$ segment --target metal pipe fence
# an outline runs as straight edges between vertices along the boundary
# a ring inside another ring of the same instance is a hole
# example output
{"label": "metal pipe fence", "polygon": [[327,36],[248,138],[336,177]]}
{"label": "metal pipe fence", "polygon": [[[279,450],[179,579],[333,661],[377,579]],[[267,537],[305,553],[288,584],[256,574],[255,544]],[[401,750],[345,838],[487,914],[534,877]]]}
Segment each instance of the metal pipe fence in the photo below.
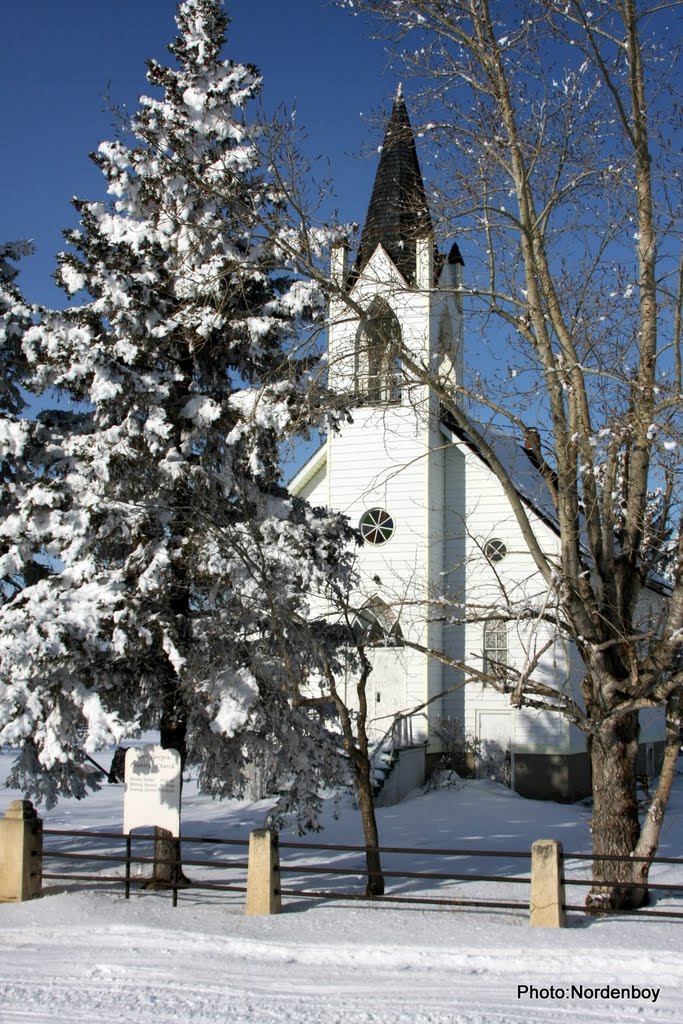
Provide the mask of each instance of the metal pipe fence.
{"label": "metal pipe fence", "polygon": [[[531,851],[497,851],[478,849],[380,846],[375,851],[360,845],[280,841],[278,894],[284,898],[383,903],[454,908],[528,910],[531,875]],[[159,865],[170,867],[170,879],[163,887],[171,890],[174,907],[178,902],[179,892],[188,887],[193,891],[246,894],[249,861],[243,854],[250,840],[200,836],[162,837],[175,851],[170,859],[155,857],[148,847],[159,839],[152,834],[53,829],[45,828],[43,859],[57,865],[53,870],[43,870],[43,879],[121,885],[128,900],[133,887],[148,887],[154,878],[134,874],[134,870]],[[562,883],[569,891],[593,888],[642,888],[643,883],[602,881],[592,876],[595,862],[626,862],[683,867],[683,858],[667,857],[641,858],[571,852],[562,856]],[[381,874],[393,884],[383,896],[370,896],[359,890],[367,874],[366,853],[377,851],[386,862]],[[683,910],[666,907],[619,911],[598,906],[590,908],[590,914],[653,916],[683,919]],[[468,883],[508,887],[527,886],[516,900],[494,891],[491,898],[479,892],[467,898]],[[473,860],[519,862],[520,872],[510,873],[483,872]],[[683,884],[660,880],[647,883],[647,889],[655,893],[668,893],[677,901],[683,891]],[[319,855],[338,855],[338,861],[329,856],[326,863],[295,859],[307,850]],[[586,907],[565,896],[563,910],[587,913]],[[182,868],[197,868],[202,877],[193,878],[189,886],[182,876]],[[419,870],[414,864],[437,857],[447,863]],[[187,852],[209,846],[215,847],[211,858]],[[96,870],[99,865],[118,865],[119,873]],[[52,840],[76,840],[71,846],[52,845]],[[404,868],[396,861],[409,856],[412,862]],[[84,865],[85,871],[69,870],[67,864]],[[285,876],[292,879],[292,884],[285,884]],[[463,869],[468,859],[472,867]],[[318,883],[327,878],[331,884]],[[211,876],[223,872],[216,880]]]}
{"label": "metal pipe fence", "polygon": [[215,837],[163,837],[163,842],[171,844],[174,851],[171,859],[134,852],[134,844],[155,844],[160,838],[152,834],[144,834],[77,830],[43,829],[43,837],[69,837],[81,840],[106,841],[116,840],[123,845],[124,851],[99,853],[91,849],[85,850],[52,849],[43,845],[43,860],[76,861],[83,863],[99,863],[106,862],[123,866],[123,874],[81,873],[70,871],[43,871],[42,879],[105,883],[123,886],[126,900],[130,898],[132,886],[144,887],[154,883],[154,878],[149,876],[133,876],[131,869],[134,865],[170,867],[170,877],[163,887],[171,890],[173,906],[177,906],[179,891],[189,886],[182,878],[182,866],[238,872],[241,882],[210,882],[200,878],[192,880],[191,889],[246,893],[246,872],[248,868],[248,860],[187,857],[181,854],[181,846],[186,848],[196,845],[249,848],[249,839],[226,839]]}
{"label": "metal pipe fence", "polygon": [[[563,853],[563,874],[562,878],[565,888],[572,887],[587,889],[631,889],[636,890],[645,888],[649,891],[669,892],[675,896],[683,893],[683,885],[672,882],[658,882],[618,881],[602,880],[592,877],[594,863],[615,863],[667,865],[683,866],[683,858],[665,857],[643,857],[573,852]],[[589,913],[593,915],[632,915],[683,919],[683,910],[663,909],[665,910],[651,909],[645,906],[634,909],[616,909],[594,905],[588,910],[585,905],[568,902],[563,902],[563,909],[576,912]],[[587,878],[578,878],[574,875],[567,875],[566,870],[568,862],[576,862],[586,864],[585,870],[591,875]]]}
{"label": "metal pipe fence", "polygon": [[[382,846],[376,849],[363,846],[322,844],[299,842],[280,842],[280,875],[326,875],[333,879],[343,877],[355,880],[364,875],[368,868],[363,864],[353,863],[333,867],[286,861],[283,856],[283,850],[324,850],[365,856],[367,852],[377,852],[382,856],[397,856],[455,858],[484,858],[527,861],[528,868],[523,876],[504,874],[485,874],[480,871],[474,872],[415,870],[383,866],[382,875],[385,879],[420,880],[449,883],[476,882],[530,886],[530,851],[499,851],[468,849]],[[517,900],[466,898],[453,894],[438,896],[431,894],[402,895],[395,892],[387,892],[381,896],[368,897],[365,893],[346,892],[342,890],[280,885],[279,892],[282,897],[359,901],[371,899],[373,903],[389,903],[452,907],[467,907],[526,910],[529,906],[529,899]]]}

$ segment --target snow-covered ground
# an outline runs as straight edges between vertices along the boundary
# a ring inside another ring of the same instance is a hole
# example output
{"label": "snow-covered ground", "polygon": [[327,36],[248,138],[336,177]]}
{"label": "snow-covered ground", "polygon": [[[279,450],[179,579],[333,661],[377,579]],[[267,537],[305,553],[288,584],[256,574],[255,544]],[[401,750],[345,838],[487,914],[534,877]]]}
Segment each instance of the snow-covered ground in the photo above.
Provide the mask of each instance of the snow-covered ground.
{"label": "snow-covered ground", "polygon": [[[342,1024],[500,1024],[504,1022],[670,1022],[681,1020],[681,921],[636,917],[592,920],[570,914],[570,927],[561,931],[531,929],[526,910],[487,910],[288,899],[280,916],[248,919],[242,912],[242,894],[185,890],[175,910],[168,895],[135,890],[129,902],[118,888],[52,880],[45,883],[44,898],[22,904],[0,906],[0,1023],[101,1024],[112,1021],[139,1024],[243,1022],[247,1024]],[[566,850],[587,850],[589,809],[525,800],[492,783],[476,780],[456,790],[420,794],[378,813],[383,845],[512,851],[527,849],[535,838],[558,837]],[[263,822],[267,804],[214,803],[198,795],[190,781],[184,792],[184,834],[242,838]],[[122,829],[122,786],[108,786],[84,802],[65,801],[43,816],[47,828]],[[394,894],[523,900],[528,887],[492,883],[388,878],[388,890]],[[447,863],[444,858],[385,856],[385,867],[468,872],[478,869],[495,876],[527,872],[524,860],[465,858]],[[361,840],[357,814],[346,797],[335,821],[331,806],[324,831],[311,841],[355,844]],[[683,788],[680,784],[670,807],[661,854],[683,855]],[[360,877],[335,880],[306,877],[286,874],[285,885],[363,890]],[[243,848],[187,847],[185,857],[244,859]],[[284,863],[321,864],[329,853],[284,849]],[[651,880],[681,882],[681,868],[661,865]],[[0,789],[0,811],[21,794]],[[213,877],[208,868],[187,868],[191,877]],[[352,854],[332,854],[339,863],[360,863]],[[671,906],[672,897],[658,892],[658,907]],[[11,758],[0,755],[0,782]],[[580,902],[585,891],[575,889],[571,902]],[[54,861],[46,859],[45,871],[58,869]]]}

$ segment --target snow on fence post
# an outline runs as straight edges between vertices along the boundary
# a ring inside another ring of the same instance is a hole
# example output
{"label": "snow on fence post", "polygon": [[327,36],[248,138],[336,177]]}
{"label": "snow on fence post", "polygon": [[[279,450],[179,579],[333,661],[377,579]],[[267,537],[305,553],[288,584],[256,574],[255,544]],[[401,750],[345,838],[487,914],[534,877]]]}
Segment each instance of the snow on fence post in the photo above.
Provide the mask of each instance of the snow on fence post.
{"label": "snow on fence post", "polygon": [[16,800],[11,802],[4,816],[0,821],[0,902],[16,902],[30,899],[40,896],[42,889],[42,822],[30,801],[26,800]]}
{"label": "snow on fence post", "polygon": [[250,832],[248,867],[246,910],[246,915],[267,915],[281,912],[279,856],[278,834],[272,829],[261,829]]}
{"label": "snow on fence post", "polygon": [[531,851],[531,875],[530,926],[559,928],[565,927],[566,921],[563,906],[565,902],[564,882],[562,877],[563,867],[562,843],[551,838],[534,841]]}

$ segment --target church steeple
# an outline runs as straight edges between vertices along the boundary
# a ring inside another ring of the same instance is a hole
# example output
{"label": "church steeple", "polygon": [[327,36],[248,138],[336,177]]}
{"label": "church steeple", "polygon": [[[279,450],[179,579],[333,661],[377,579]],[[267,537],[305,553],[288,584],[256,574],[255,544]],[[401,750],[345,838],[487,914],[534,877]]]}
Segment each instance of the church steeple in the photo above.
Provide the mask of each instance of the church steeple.
{"label": "church steeple", "polygon": [[358,275],[372,256],[378,244],[382,245],[406,280],[412,284],[415,279],[416,255],[416,238],[432,235],[432,225],[412,129],[400,84],[399,86],[385,136],[368,211],[362,233],[355,270]]}

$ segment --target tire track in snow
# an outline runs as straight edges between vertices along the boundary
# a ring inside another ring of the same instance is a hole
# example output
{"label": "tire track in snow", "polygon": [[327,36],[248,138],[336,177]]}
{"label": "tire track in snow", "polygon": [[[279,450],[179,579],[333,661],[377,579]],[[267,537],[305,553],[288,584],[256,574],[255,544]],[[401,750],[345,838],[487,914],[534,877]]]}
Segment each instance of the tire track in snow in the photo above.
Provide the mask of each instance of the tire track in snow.
{"label": "tire track in snow", "polygon": [[[32,979],[21,968],[21,948],[9,968],[13,977],[0,978],[0,1024],[93,1024],[126,1021],[130,1024],[233,1024],[346,1024],[350,1018],[357,1024],[481,1024],[538,1024],[549,1021],[594,1024],[618,1019],[621,1024],[671,1024],[679,1018],[671,999],[661,999],[657,1005],[582,1001],[530,1002],[516,999],[514,964],[472,954],[470,965],[462,962],[469,958],[433,949],[431,964],[409,962],[390,946],[362,964],[356,949],[328,947],[315,951],[312,947],[294,948],[254,941],[241,943],[241,957],[235,952],[235,940],[202,942],[193,948],[191,935],[176,943],[158,935],[140,943],[141,935],[134,935],[130,945],[91,949],[97,962],[84,963],[79,955],[68,960],[54,948],[31,949]],[[578,966],[564,959],[565,977]]]}

